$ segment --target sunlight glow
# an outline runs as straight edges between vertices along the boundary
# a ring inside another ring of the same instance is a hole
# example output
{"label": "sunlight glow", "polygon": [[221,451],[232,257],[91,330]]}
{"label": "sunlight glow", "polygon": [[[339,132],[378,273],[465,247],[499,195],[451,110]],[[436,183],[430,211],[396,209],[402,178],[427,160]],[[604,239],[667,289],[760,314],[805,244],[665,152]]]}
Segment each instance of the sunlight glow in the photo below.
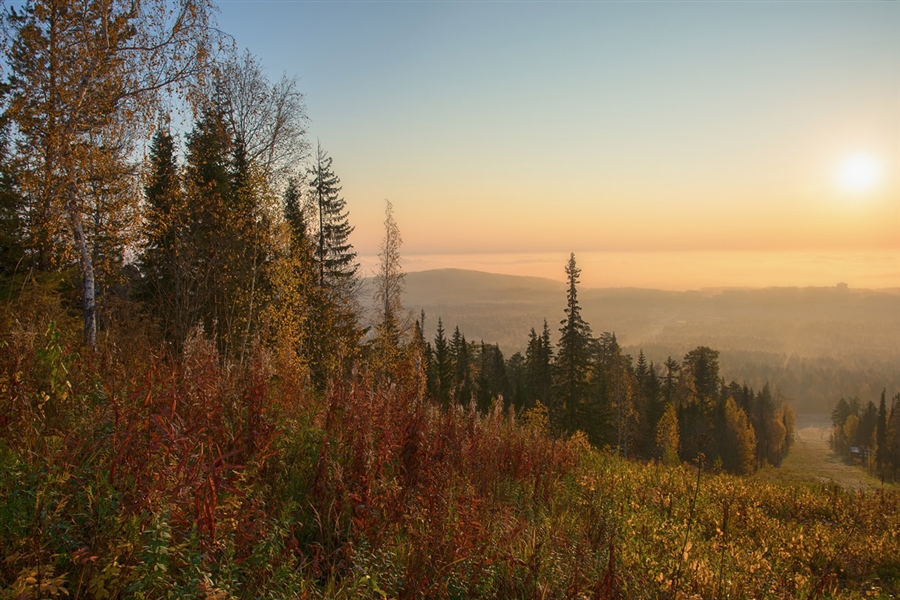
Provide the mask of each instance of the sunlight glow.
{"label": "sunlight glow", "polygon": [[856,154],[846,158],[841,165],[838,174],[839,183],[843,189],[853,192],[865,192],[875,187],[880,179],[881,167],[879,161],[870,155]]}

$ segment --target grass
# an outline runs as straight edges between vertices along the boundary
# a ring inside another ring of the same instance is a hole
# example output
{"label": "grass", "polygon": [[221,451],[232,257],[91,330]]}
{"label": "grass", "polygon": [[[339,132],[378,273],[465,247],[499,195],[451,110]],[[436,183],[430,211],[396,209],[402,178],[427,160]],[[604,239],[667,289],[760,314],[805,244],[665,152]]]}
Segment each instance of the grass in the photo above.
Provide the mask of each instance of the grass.
{"label": "grass", "polygon": [[[818,418],[802,415],[798,420],[795,442],[779,468],[768,466],[759,471],[755,477],[766,481],[822,483],[833,483],[845,488],[871,491],[883,489],[881,480],[871,475],[861,466],[849,464],[845,458],[834,453],[829,445],[830,435],[830,421],[826,418]],[[891,483],[885,483],[883,488],[898,491],[900,487]]]}
{"label": "grass", "polygon": [[[0,599],[43,598],[473,598],[853,598],[900,593],[900,492],[797,480],[799,473],[811,473],[823,447],[811,438],[776,476],[739,477],[710,473],[691,464],[673,467],[629,461],[589,447],[583,434],[560,440],[548,435],[546,411],[514,415],[496,405],[485,415],[468,406],[442,410],[422,396],[413,376],[400,377],[392,387],[377,386],[363,376],[334,383],[324,399],[306,394],[303,383],[275,373],[264,355],[245,367],[222,368],[211,345],[200,343],[177,362],[130,353],[103,357],[73,353],[78,332],[43,328],[4,337],[0,357]],[[832,474],[847,466],[835,463],[825,469]]]}

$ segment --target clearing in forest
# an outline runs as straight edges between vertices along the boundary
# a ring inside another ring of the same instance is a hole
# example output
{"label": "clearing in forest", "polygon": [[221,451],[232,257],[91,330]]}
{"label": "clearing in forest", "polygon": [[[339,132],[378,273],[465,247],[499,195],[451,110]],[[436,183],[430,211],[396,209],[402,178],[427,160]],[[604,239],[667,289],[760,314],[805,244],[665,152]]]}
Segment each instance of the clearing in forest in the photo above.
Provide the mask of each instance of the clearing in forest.
{"label": "clearing in forest", "polygon": [[[830,447],[831,424],[828,417],[798,415],[795,442],[779,468],[767,467],[757,473],[759,477],[773,480],[788,481],[835,482],[843,487],[865,490],[881,489],[882,483],[878,478],[870,475],[862,466],[849,464],[846,458],[835,454]],[[896,484],[884,483],[884,488],[899,489]]]}

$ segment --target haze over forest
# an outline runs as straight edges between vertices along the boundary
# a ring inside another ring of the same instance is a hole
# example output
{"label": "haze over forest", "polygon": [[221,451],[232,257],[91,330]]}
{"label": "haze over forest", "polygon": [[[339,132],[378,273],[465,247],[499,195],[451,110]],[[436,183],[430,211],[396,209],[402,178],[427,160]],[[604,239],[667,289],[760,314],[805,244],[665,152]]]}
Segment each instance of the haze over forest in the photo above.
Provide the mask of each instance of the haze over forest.
{"label": "haze over forest", "polygon": [[[700,344],[720,350],[723,376],[759,388],[767,381],[790,400],[799,412],[829,413],[838,397],[858,397],[866,401],[874,398],[883,388],[900,389],[900,289],[868,290],[839,285],[832,287],[741,289],[705,289],[682,292],[631,288],[593,288],[584,286],[578,291],[584,317],[596,333],[607,331],[615,333],[624,350],[636,357],[640,349],[659,367],[669,356],[678,358]],[[540,329],[545,318],[556,340],[565,304],[565,284],[544,278],[503,275],[457,269],[444,269],[407,273],[404,305],[418,316],[424,309],[427,338],[433,337],[439,317],[450,332],[457,325],[469,340],[498,343],[506,357],[525,350],[529,328]]]}

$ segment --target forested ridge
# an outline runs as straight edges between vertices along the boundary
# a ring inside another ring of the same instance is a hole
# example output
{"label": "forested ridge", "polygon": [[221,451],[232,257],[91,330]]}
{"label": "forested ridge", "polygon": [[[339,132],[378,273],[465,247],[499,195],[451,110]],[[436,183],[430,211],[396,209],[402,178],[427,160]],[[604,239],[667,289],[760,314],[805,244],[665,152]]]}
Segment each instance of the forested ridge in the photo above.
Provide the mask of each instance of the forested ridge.
{"label": "forested ridge", "polygon": [[[523,333],[524,350],[505,357],[496,343],[467,341],[464,332],[437,317],[437,335],[426,340],[425,314],[411,315],[403,305],[402,236],[391,203],[385,202],[384,235],[371,298],[361,297],[358,258],[350,241],[352,200],[343,198],[337,164],[320,143],[310,148],[302,95],[288,76],[272,82],[252,54],[238,51],[215,29],[207,2],[37,1],[4,11],[5,56],[0,177],[0,598],[500,597],[816,597],[899,591],[900,497],[891,491],[863,495],[832,485],[772,485],[751,477],[757,469],[777,468],[793,440],[793,411],[768,385],[758,390],[720,378],[718,351],[702,345],[661,365],[625,354],[613,333],[595,335],[580,311],[576,255],[564,266],[568,284],[557,316]],[[181,134],[173,126],[175,104],[191,110],[190,128]]]}

